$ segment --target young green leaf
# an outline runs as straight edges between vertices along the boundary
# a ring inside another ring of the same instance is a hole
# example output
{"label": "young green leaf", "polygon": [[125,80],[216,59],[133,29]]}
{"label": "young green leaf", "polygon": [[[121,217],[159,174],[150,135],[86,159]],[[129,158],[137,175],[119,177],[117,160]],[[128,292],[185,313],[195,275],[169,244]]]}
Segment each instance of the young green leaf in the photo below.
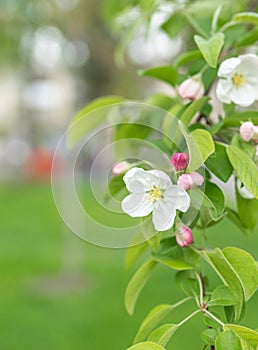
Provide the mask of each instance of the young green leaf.
{"label": "young green leaf", "polygon": [[159,247],[162,234],[156,230],[155,229],[152,220],[150,216],[149,216],[141,219],[141,231],[144,237],[147,241],[147,242],[151,247],[154,251],[157,251]]}
{"label": "young green leaf", "polygon": [[248,235],[250,232],[248,228],[249,227],[246,227],[240,218],[238,213],[233,210],[229,208],[226,208],[227,218],[233,223],[246,235]]}
{"label": "young green leaf", "polygon": [[234,310],[234,320],[236,321],[240,318],[242,309],[244,302],[244,298],[242,286],[233,268],[226,258],[221,250],[217,248],[215,251],[207,251],[202,253],[204,257],[215,271],[224,283],[226,285],[230,288],[233,293],[238,301],[238,303],[232,307]]}
{"label": "young green leaf", "polygon": [[128,350],[166,350],[165,348],[160,345],[157,344],[149,341],[145,342],[144,342],[136,344],[129,348],[126,349]]}
{"label": "young green leaf", "polygon": [[233,170],[233,168],[231,164],[228,159],[228,157],[226,151],[226,147],[225,145],[218,142],[215,142],[215,152],[207,159],[205,163],[208,169],[216,176],[221,180],[226,183],[232,174]]}
{"label": "young green leaf", "polygon": [[150,311],[142,323],[138,332],[134,340],[134,344],[142,341],[145,340],[148,335],[159,322],[161,321],[173,310],[190,299],[189,297],[182,300],[177,303],[172,305],[168,304],[162,304],[155,307]]}
{"label": "young green leaf", "polygon": [[177,84],[178,74],[176,69],[172,66],[159,66],[161,67],[156,67],[145,70],[138,71],[141,76],[146,76],[151,77],[156,79],[161,80],[170,84],[173,86]]}
{"label": "young green leaf", "polygon": [[244,13],[239,13],[233,16],[232,20],[236,22],[241,22],[255,24],[257,25],[258,23],[258,14],[253,12],[242,12]]}
{"label": "young green leaf", "polygon": [[[256,350],[258,346],[258,332],[255,331],[246,327],[234,324],[226,324],[224,327],[225,330],[230,330],[234,332],[241,340],[241,342],[244,341],[242,342],[246,344],[251,347],[252,347]],[[242,349],[247,349],[245,348],[244,348]]]}
{"label": "young green leaf", "polygon": [[258,173],[257,168],[253,161],[246,155],[247,154],[237,147],[230,145],[229,145],[227,149],[227,154],[230,161],[238,177],[250,193],[251,192],[258,200]]}
{"label": "young green leaf", "polygon": [[216,33],[209,39],[208,40],[198,35],[194,35],[194,39],[203,56],[206,61],[211,67],[216,68],[219,55],[224,43],[224,34],[222,33]]}
{"label": "young green leaf", "polygon": [[157,262],[153,260],[149,260],[140,267],[130,281],[126,289],[125,296],[125,302],[126,308],[129,314],[132,315],[134,311],[135,304],[141,291],[148,279]]}
{"label": "young green leaf", "polygon": [[216,350],[243,350],[241,346],[240,340],[236,334],[230,330],[226,330],[218,335],[215,342],[215,346]]}
{"label": "young green leaf", "polygon": [[178,325],[176,324],[166,324],[161,326],[152,332],[149,337],[148,340],[159,344],[163,346],[167,346],[166,345],[172,336],[178,328]]}
{"label": "young green leaf", "polygon": [[193,50],[186,52],[179,56],[180,57],[176,60],[175,65],[177,67],[179,67],[189,63],[193,61],[199,60],[202,56],[201,52],[198,50]]}
{"label": "young green leaf", "polygon": [[[201,154],[202,160],[203,164],[207,159],[215,150],[215,146],[211,135],[208,131],[201,129],[195,129],[195,130],[191,132],[191,134],[194,140],[198,145]],[[194,170],[192,169],[191,168],[191,163],[190,161],[189,170],[190,171]]]}
{"label": "young green leaf", "polygon": [[68,133],[68,143],[72,148],[78,140],[83,136],[87,134],[93,130],[99,125],[106,120],[109,109],[102,108],[124,101],[124,99],[118,96],[107,96],[101,97],[96,99],[88,104],[77,113],[73,119],[70,126]]}
{"label": "young green leaf", "polygon": [[258,287],[258,270],[255,261],[251,255],[245,251],[241,249],[233,247],[227,247],[222,250],[225,257],[234,271],[240,282],[242,286],[244,292],[245,300],[248,301],[256,291]]}
{"label": "young green leaf", "polygon": [[209,97],[208,96],[204,96],[199,99],[192,102],[191,102],[185,110],[180,119],[180,120],[186,127],[190,123],[192,119],[195,115],[198,112],[203,108],[209,99]]}
{"label": "young green leaf", "polygon": [[229,287],[225,285],[220,285],[213,291],[210,300],[207,304],[208,307],[212,306],[221,305],[225,306],[234,305],[238,303],[238,300]]}
{"label": "young green leaf", "polygon": [[234,126],[238,127],[241,126],[241,123],[247,121],[251,120],[254,124],[258,124],[258,111],[251,111],[237,112],[233,111],[227,115],[223,121],[224,121],[223,126],[223,128],[234,127]]}

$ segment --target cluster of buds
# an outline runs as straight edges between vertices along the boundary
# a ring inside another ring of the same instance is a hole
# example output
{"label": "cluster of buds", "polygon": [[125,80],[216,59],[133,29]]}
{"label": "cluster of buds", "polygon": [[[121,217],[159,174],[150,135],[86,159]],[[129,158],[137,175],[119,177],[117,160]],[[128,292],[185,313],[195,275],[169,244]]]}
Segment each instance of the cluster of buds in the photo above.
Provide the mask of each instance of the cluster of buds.
{"label": "cluster of buds", "polygon": [[240,135],[243,139],[244,141],[248,142],[252,140],[258,142],[258,126],[255,126],[252,122],[248,121],[243,123],[240,128]]}
{"label": "cluster of buds", "polygon": [[181,97],[185,99],[196,100],[200,98],[204,95],[205,91],[205,89],[203,84],[199,75],[195,76],[187,79],[180,84],[178,88],[178,92],[180,96]]}
{"label": "cluster of buds", "polygon": [[[177,184],[183,189],[186,190],[190,190],[202,185],[204,181],[204,177],[198,173],[196,172],[192,172],[188,174],[183,174],[179,176]],[[184,152],[185,153],[175,153],[172,157],[171,161],[173,168],[177,171],[182,171],[187,169],[189,162],[189,157],[188,153]]]}
{"label": "cluster of buds", "polygon": [[179,246],[180,245],[182,247],[186,247],[193,243],[193,235],[192,230],[188,227],[184,225],[182,225],[177,229],[176,234],[176,240]]}

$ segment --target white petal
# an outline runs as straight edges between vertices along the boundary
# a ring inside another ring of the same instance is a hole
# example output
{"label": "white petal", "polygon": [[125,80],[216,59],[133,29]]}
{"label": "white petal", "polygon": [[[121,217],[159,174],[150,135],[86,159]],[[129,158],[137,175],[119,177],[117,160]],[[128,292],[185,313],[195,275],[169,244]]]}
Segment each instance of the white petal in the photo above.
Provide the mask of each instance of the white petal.
{"label": "white petal", "polygon": [[241,64],[237,67],[237,71],[245,76],[247,76],[258,79],[258,59],[256,55],[250,54],[245,54],[247,55],[242,55],[238,57],[241,59]]}
{"label": "white petal", "polygon": [[233,102],[243,107],[246,107],[251,105],[254,103],[256,96],[256,92],[251,85],[247,84],[245,84],[242,86],[237,88],[233,88],[233,89],[230,94],[230,97]]}
{"label": "white petal", "polygon": [[178,186],[177,185],[173,185],[170,189],[165,190],[164,195],[164,201],[172,203],[175,208],[183,212],[186,212],[188,209],[190,205],[190,198],[186,191],[182,189]]}
{"label": "white petal", "polygon": [[150,189],[152,186],[153,181],[156,181],[156,177],[150,174],[148,174],[149,172],[144,170],[140,168],[135,167],[131,169],[124,175],[123,179],[126,185],[127,189],[131,192],[138,193],[142,193]]}
{"label": "white petal", "polygon": [[218,71],[218,76],[221,77],[228,77],[232,75],[232,73],[235,69],[241,62],[241,59],[239,58],[230,58],[222,62]]}
{"label": "white petal", "polygon": [[224,103],[229,104],[231,101],[229,97],[229,92],[233,87],[231,83],[227,80],[222,80],[221,78],[218,82],[216,90],[216,94],[219,100]]}
{"label": "white petal", "polygon": [[171,180],[167,174],[162,171],[158,170],[152,170],[150,171],[146,171],[146,173],[149,173],[155,176],[156,178],[156,182],[152,184],[155,185],[164,189],[168,188],[172,186],[172,184]]}
{"label": "white petal", "polygon": [[175,217],[176,215],[176,211],[170,203],[163,200],[157,202],[157,206],[153,209],[153,214],[152,219],[154,226],[157,231],[165,231],[169,229],[173,226]]}
{"label": "white petal", "polygon": [[132,217],[143,217],[148,215],[152,212],[153,208],[153,202],[150,201],[145,193],[133,193],[129,195],[122,201],[121,205],[123,211]]}

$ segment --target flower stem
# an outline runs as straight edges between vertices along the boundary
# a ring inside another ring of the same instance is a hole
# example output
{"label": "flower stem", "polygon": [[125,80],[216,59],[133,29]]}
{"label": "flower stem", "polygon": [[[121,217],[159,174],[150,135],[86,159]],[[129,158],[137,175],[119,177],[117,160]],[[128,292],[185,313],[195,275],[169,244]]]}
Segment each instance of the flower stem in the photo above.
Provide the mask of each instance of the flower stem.
{"label": "flower stem", "polygon": [[219,319],[215,316],[209,311],[207,309],[203,309],[203,312],[207,314],[207,315],[218,323],[219,323],[223,328],[225,324]]}
{"label": "flower stem", "polygon": [[179,327],[181,326],[194,316],[202,310],[198,309],[196,310],[188,316],[178,324],[178,328]]}

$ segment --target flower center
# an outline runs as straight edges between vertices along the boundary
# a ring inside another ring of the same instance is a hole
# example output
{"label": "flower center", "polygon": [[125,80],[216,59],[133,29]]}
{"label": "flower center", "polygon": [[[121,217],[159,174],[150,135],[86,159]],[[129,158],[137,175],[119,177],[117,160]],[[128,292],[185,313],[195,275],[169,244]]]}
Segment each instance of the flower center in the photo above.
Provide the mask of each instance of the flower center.
{"label": "flower center", "polygon": [[154,185],[151,189],[152,190],[148,191],[149,195],[149,199],[151,202],[155,202],[161,198],[163,198],[163,190],[161,188]]}
{"label": "flower center", "polygon": [[244,75],[240,73],[236,73],[232,78],[232,81],[235,86],[238,87],[242,86],[247,80]]}

